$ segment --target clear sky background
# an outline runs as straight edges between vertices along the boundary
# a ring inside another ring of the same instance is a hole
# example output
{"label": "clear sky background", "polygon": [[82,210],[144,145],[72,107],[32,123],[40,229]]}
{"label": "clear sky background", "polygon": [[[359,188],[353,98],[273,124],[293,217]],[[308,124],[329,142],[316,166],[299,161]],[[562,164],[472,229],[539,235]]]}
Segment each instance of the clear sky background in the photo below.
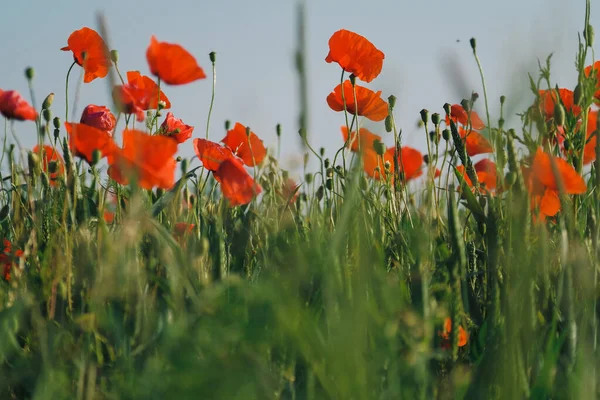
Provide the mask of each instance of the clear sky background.
{"label": "clear sky background", "polygon": [[[209,51],[217,51],[217,93],[211,122],[210,139],[217,141],[223,138],[225,119],[249,125],[271,149],[276,145],[275,127],[278,122],[283,125],[282,148],[283,167],[288,167],[301,158],[298,136],[298,81],[294,66],[294,54],[297,43],[296,0],[181,0],[161,1],[105,0],[101,1],[61,0],[56,2],[24,0],[3,2],[0,23],[0,89],[17,89],[29,100],[27,85],[23,72],[26,65],[35,67],[35,89],[38,106],[47,93],[55,92],[54,113],[64,119],[65,74],[72,61],[71,53],[60,51],[72,31],[88,26],[97,30],[96,12],[103,11],[108,24],[110,48],[120,51],[120,71],[137,70],[149,75],[145,52],[153,33],[159,40],[181,44],[197,58],[209,78],[186,86],[162,87],[172,103],[173,114],[196,128],[193,137],[204,137],[211,92]],[[314,148],[325,147],[330,158],[342,144],[340,127],[344,122],[343,114],[331,111],[324,99],[340,81],[339,65],[325,63],[329,37],[342,27],[363,35],[386,54],[381,75],[367,86],[374,90],[383,90],[383,98],[393,94],[398,98],[396,117],[404,133],[403,143],[426,151],[425,137],[417,122],[422,108],[441,113],[444,102],[457,103],[474,90],[481,95],[476,109],[484,116],[482,87],[469,44],[470,37],[477,37],[478,52],[485,71],[492,115],[497,120],[500,94],[506,95],[509,113],[521,112],[533,100],[526,72],[537,73],[537,61],[554,52],[552,78],[559,86],[573,88],[576,82],[575,61],[578,31],[583,29],[585,0],[541,0],[369,0],[306,0],[306,8],[309,91],[309,136]],[[108,80],[102,79],[81,86],[77,118],[86,104],[110,105]],[[36,140],[34,123],[17,123],[17,132],[24,146],[33,146]],[[383,122],[375,124],[365,122],[365,126],[383,135],[389,145],[392,138],[385,133]],[[188,157],[194,156],[190,141],[180,146],[180,155]],[[599,12],[592,3],[592,22],[600,36]],[[70,98],[72,102],[80,69],[73,69]],[[519,127],[519,120],[507,118],[509,126]]]}

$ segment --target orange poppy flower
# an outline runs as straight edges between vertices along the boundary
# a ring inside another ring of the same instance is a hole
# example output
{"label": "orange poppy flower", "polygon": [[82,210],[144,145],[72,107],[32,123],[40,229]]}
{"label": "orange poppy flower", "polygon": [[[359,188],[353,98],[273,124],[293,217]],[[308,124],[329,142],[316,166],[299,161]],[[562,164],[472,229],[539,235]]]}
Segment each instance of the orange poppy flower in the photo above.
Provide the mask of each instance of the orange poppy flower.
{"label": "orange poppy flower", "polygon": [[[451,106],[450,116],[451,117],[446,116],[446,124],[450,125],[450,119],[451,118],[456,123],[465,126],[469,123],[469,116],[464,108],[459,104],[455,104]],[[472,129],[481,130],[485,128],[485,125],[478,115],[475,111],[471,111],[470,116],[470,120]]]}
{"label": "orange poppy flower", "polygon": [[193,142],[194,149],[196,154],[206,169],[215,172],[219,167],[221,163],[227,159],[235,157],[230,149],[217,143],[205,139],[195,138]]}
{"label": "orange poppy flower", "polygon": [[247,204],[256,196],[262,192],[261,186],[257,184],[249,173],[245,169],[241,161],[235,158],[228,158],[222,162],[217,170],[213,174],[215,178],[221,185],[221,189],[224,196],[232,207]]}
{"label": "orange poppy flower", "polygon": [[37,118],[37,111],[15,90],[4,91],[0,90],[0,112],[5,118],[10,119],[21,120],[19,121],[30,120],[35,121]]}
{"label": "orange poppy flower", "polygon": [[114,153],[117,149],[117,147],[113,140],[111,135],[106,131],[95,128],[90,125],[65,122],[65,126],[69,137],[69,146],[76,156],[83,158],[91,164],[94,150],[100,150],[102,158],[106,156],[111,164]]}
{"label": "orange poppy flower", "polygon": [[589,77],[593,69],[596,76],[596,89],[597,89],[594,95],[594,96],[597,101],[600,100],[600,61],[596,61],[593,65],[588,66],[584,69],[584,73],[586,77]]}
{"label": "orange poppy flower", "polygon": [[196,59],[186,50],[182,46],[165,42],[158,42],[156,38],[152,35],[151,42],[146,53],[148,63],[152,74],[158,77],[164,82],[171,85],[180,85],[190,83],[196,80],[207,78],[202,68],[198,65]]}
{"label": "orange poppy flower", "polygon": [[193,126],[188,125],[184,124],[182,120],[174,117],[172,113],[168,112],[166,117],[162,124],[161,124],[159,132],[164,135],[173,139],[179,144],[184,142],[191,138],[194,128]]}
{"label": "orange poppy flower", "polygon": [[[482,186],[481,188],[482,192],[493,191],[497,188],[497,177],[496,164],[492,161],[488,159],[483,159],[473,165],[476,173],[478,182]],[[462,175],[466,182],[469,187],[473,187],[473,183],[469,177],[465,172],[465,167],[462,165],[456,167],[457,171]]]}
{"label": "orange poppy flower", "polygon": [[[394,158],[395,151],[394,147],[389,147],[383,155],[379,156],[372,148],[365,148],[362,154],[363,158],[363,164],[365,172],[372,178],[378,180],[382,178],[386,179],[385,166],[389,162],[389,172],[395,171]],[[421,153],[417,150],[407,146],[401,148],[401,153],[398,158],[398,164],[401,171],[404,171],[404,177],[405,183],[422,175],[422,168],[423,158]],[[376,170],[377,166],[379,169],[378,173]]]}
{"label": "orange poppy flower", "polygon": [[[414,179],[422,175],[422,169],[423,157],[420,151],[410,147],[404,146],[401,150],[401,157],[399,157],[398,164],[401,170],[404,169],[404,177],[406,181]],[[393,155],[393,147],[391,150]]]}
{"label": "orange poppy flower", "polygon": [[37,145],[31,150],[35,154],[39,154],[42,150],[42,168],[44,172],[48,173],[50,163],[55,163],[56,165],[53,171],[48,174],[50,181],[50,185],[54,187],[57,183],[56,180],[64,174],[65,167],[64,166],[64,161],[62,157],[58,152],[59,151],[48,145],[43,145],[41,149],[39,145]]}
{"label": "orange poppy flower", "polygon": [[74,58],[78,65],[82,66],[84,70],[84,82],[88,83],[97,78],[103,78],[108,74],[108,70],[111,65],[111,61],[109,57],[109,50],[101,36],[95,31],[87,27],[81,29],[73,32],[68,39],[68,46],[61,48],[64,51],[72,51]]}
{"label": "orange poppy flower", "polygon": [[[540,100],[540,106],[547,121],[554,117],[554,109],[557,99],[557,95],[556,90],[539,90]],[[577,117],[581,112],[581,107],[574,104],[574,93],[570,90],[564,88],[558,89],[558,95],[567,113],[571,112]]]}
{"label": "orange poppy flower", "polygon": [[[450,342],[449,344],[450,337],[452,330],[452,320],[448,316],[444,322],[443,331],[439,334],[444,340],[441,346],[445,348],[450,348]],[[461,347],[465,346],[467,344],[469,337],[468,333],[465,330],[461,325],[459,325],[458,338],[458,346]]]}
{"label": "orange poppy flower", "polygon": [[226,135],[222,140],[225,145],[231,149],[233,153],[242,159],[246,165],[252,167],[261,164],[267,153],[263,143],[252,131],[248,137],[245,126],[238,122],[237,122],[233,129],[229,130]]}
{"label": "orange poppy flower", "polygon": [[137,121],[143,121],[145,117],[143,110],[158,109],[158,104],[161,100],[164,104],[164,109],[171,109],[171,103],[165,94],[159,90],[158,86],[150,77],[142,75],[137,71],[129,71],[127,74],[128,84],[115,86],[113,90],[113,99],[120,111],[129,114],[136,114]]}
{"label": "orange poppy flower", "polygon": [[155,187],[166,189],[170,188],[174,185],[176,163],[173,157],[177,151],[177,143],[171,139],[160,135],[152,136],[141,131],[125,129],[123,133],[123,149],[117,149],[114,153],[114,160],[111,164],[108,173],[110,177],[121,184],[128,184],[130,176],[134,175],[139,186],[145,189],[151,189]]}
{"label": "orange poppy flower", "polygon": [[93,127],[100,130],[105,131],[112,137],[112,132],[116,124],[116,118],[108,108],[104,106],[99,106],[91,104],[86,106],[82,113],[80,123]]}
{"label": "orange poppy flower", "polygon": [[103,216],[104,220],[107,224],[111,224],[114,223],[115,213],[115,212],[107,210],[106,209],[103,213]]}
{"label": "orange poppy flower", "polygon": [[329,40],[329,46],[330,50],[325,60],[327,63],[337,62],[343,70],[352,73],[359,79],[365,82],[370,82],[380,74],[385,56],[383,52],[379,50],[370,42],[362,36],[353,32],[343,29],[334,33]]}
{"label": "orange poppy flower", "polygon": [[344,99],[342,97],[342,85],[340,84],[328,95],[327,102],[331,109],[338,112],[344,110],[344,100],[345,99],[347,112],[351,114],[357,114],[365,117],[373,121],[382,121],[388,116],[388,105],[380,96],[382,91],[374,92],[367,88],[355,84],[356,94],[356,98],[358,107],[356,107],[354,99],[354,91],[352,85],[349,80],[344,81]]}
{"label": "orange poppy flower", "polygon": [[2,276],[7,282],[11,280],[11,275],[10,273],[13,266],[17,261],[20,258],[24,255],[23,251],[19,249],[14,251],[12,249],[12,243],[8,239],[4,239],[3,242],[4,247],[4,251],[0,255],[0,265],[2,265]]}
{"label": "orange poppy flower", "polygon": [[469,133],[462,125],[459,129],[459,135],[463,138],[465,138],[465,147],[468,155],[471,156],[493,152],[493,148],[487,139],[483,135],[476,131],[472,130]]}
{"label": "orange poppy flower", "polygon": [[[369,148],[373,148],[373,144],[376,140],[382,142],[382,137],[378,135],[371,133],[368,129],[364,128],[360,128],[358,136],[356,131],[353,131],[351,135],[351,139],[348,144],[348,148],[353,152],[359,152],[359,139],[360,141],[360,149]],[[344,140],[344,142],[348,142],[348,130],[346,126],[342,126],[341,129]]]}
{"label": "orange poppy flower", "polygon": [[584,147],[583,163],[588,164],[592,162],[596,159],[596,143],[597,137],[594,133],[596,130],[598,115],[598,110],[591,110],[588,114],[588,122],[586,138],[586,143]]}

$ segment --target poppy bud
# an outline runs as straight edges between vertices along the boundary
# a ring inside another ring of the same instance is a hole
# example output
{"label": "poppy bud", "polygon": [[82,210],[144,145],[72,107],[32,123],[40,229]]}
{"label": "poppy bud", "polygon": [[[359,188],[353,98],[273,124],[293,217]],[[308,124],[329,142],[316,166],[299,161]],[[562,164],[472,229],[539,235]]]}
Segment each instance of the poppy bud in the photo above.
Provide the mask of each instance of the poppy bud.
{"label": "poppy bud", "polygon": [[473,92],[471,96],[471,103],[474,103],[478,100],[479,96],[477,92]]}
{"label": "poppy bud", "polygon": [[58,140],[60,132],[61,131],[57,128],[55,128],[53,132],[54,137],[55,141]]}
{"label": "poppy bud", "polygon": [[432,142],[437,143],[437,139],[438,139],[435,131],[430,131],[429,133],[429,137]]}
{"label": "poppy bud", "polygon": [[333,191],[333,180],[330,178],[329,177],[326,181],[326,188],[331,191],[332,189]]}
{"label": "poppy bud", "polygon": [[307,173],[306,175],[305,173],[305,182],[310,185],[312,183],[313,179],[313,175],[311,173]]}
{"label": "poppy bud", "polygon": [[557,126],[561,126],[564,125],[565,119],[565,110],[563,106],[559,103],[557,102],[554,107],[554,120]]}
{"label": "poppy bud", "polygon": [[27,67],[25,70],[25,75],[28,81],[30,81],[34,78],[35,72],[33,68],[34,67]]}
{"label": "poppy bud", "polygon": [[224,126],[226,131],[230,130],[231,123],[230,120],[225,120]]}
{"label": "poppy bud", "polygon": [[281,124],[278,123],[276,126],[276,133],[277,137],[281,137],[282,129]]}
{"label": "poppy bud", "polygon": [[299,136],[304,139],[306,138],[306,130],[303,128],[301,128],[298,132]]}
{"label": "poppy bud", "polygon": [[473,51],[477,50],[476,49],[476,40],[475,38],[471,38],[470,41],[470,45]]}
{"label": "poppy bud", "polygon": [[385,128],[386,132],[391,133],[393,129],[392,124],[392,120],[391,115],[388,115],[385,119]]}
{"label": "poppy bud", "polygon": [[451,111],[451,105],[449,103],[445,103],[443,106],[444,112],[445,110],[446,115],[450,115]]}
{"label": "poppy bud", "polygon": [[316,192],[315,195],[318,201],[319,199],[319,201],[323,198],[324,190],[323,186],[319,186],[319,187]]}
{"label": "poppy bud", "polygon": [[4,206],[0,210],[0,222],[3,222],[8,216],[10,209],[8,204]]}
{"label": "poppy bud", "polygon": [[118,63],[119,58],[119,54],[117,50],[114,49],[110,51],[110,57],[112,62],[116,64]]}
{"label": "poppy bud", "polygon": [[53,120],[53,125],[55,129],[59,129],[61,125],[61,122],[59,117],[54,117]]}
{"label": "poppy bud", "polygon": [[328,158],[324,160],[324,165],[325,169],[329,168],[330,164],[330,160]]}
{"label": "poppy bud", "polygon": [[30,151],[28,154],[28,166],[31,174],[33,175],[38,169],[39,171],[39,159],[38,155]]}
{"label": "poppy bud", "polygon": [[[166,102],[162,100],[161,99],[158,103],[158,111],[165,109],[166,105]],[[159,117],[160,115],[161,114],[157,112],[157,115],[155,116]]]}
{"label": "poppy bud", "polygon": [[391,171],[391,163],[389,161],[385,161],[384,165],[384,169],[386,173],[390,173]]}
{"label": "poppy bud", "polygon": [[580,83],[578,83],[574,90],[573,94],[573,98],[574,104],[580,105],[581,104],[582,94],[582,87]]}
{"label": "poppy bud", "polygon": [[423,161],[426,165],[429,164],[429,156],[430,155],[426,154],[424,155],[423,156]]}
{"label": "poppy bud", "polygon": [[382,157],[386,150],[386,149],[385,145],[381,142],[379,140],[375,140],[373,143],[373,148],[378,155]]}
{"label": "poppy bud", "polygon": [[352,86],[355,86],[356,82],[356,76],[353,74],[352,73],[349,77],[350,83],[351,81]]}
{"label": "poppy bud", "polygon": [[324,157],[325,153],[325,148],[323,147],[322,146],[319,150],[320,156],[323,157]]}
{"label": "poppy bud", "polygon": [[48,124],[52,118],[52,112],[50,109],[46,108],[47,109],[43,109],[42,114],[44,119]]}
{"label": "poppy bud", "polygon": [[451,139],[450,138],[451,134],[449,129],[445,129],[442,131],[442,135],[443,139],[447,141]]}
{"label": "poppy bud", "polygon": [[331,178],[333,175],[333,168],[327,168],[326,173],[326,177]]}
{"label": "poppy bud", "polygon": [[341,165],[337,165],[335,168],[335,169],[339,176],[341,176],[343,178],[345,177],[344,170]]}
{"label": "poppy bud", "polygon": [[188,159],[183,159],[181,162],[180,167],[183,176],[187,174],[188,166],[189,162]]}
{"label": "poppy bud", "polygon": [[368,182],[365,176],[362,176],[360,180],[359,181],[359,187],[364,191],[366,191],[368,187]]}
{"label": "poppy bud", "polygon": [[425,124],[427,123],[429,118],[429,114],[428,110],[424,109],[423,108],[420,112],[421,117],[421,121]]}
{"label": "poppy bud", "polygon": [[47,95],[42,104],[42,108],[43,110],[48,109],[50,108],[53,102],[54,98],[54,93],[49,93],[51,94]]}
{"label": "poppy bud", "polygon": [[389,107],[392,109],[395,107],[396,101],[396,97],[394,95],[390,95],[388,98]]}
{"label": "poppy bud", "polygon": [[209,53],[209,58],[211,62],[211,63],[215,63],[216,61],[216,52],[213,51]]}
{"label": "poppy bud", "polygon": [[176,159],[176,162],[181,162],[182,161],[182,157],[180,156],[179,155]]}
{"label": "poppy bud", "polygon": [[587,24],[587,29],[584,30],[584,39],[586,40],[586,44],[588,47],[592,47],[594,43],[594,41],[595,35],[593,26],[591,24]]}
{"label": "poppy bud", "polygon": [[437,113],[433,113],[431,116],[431,120],[432,122],[435,126],[439,125],[440,121],[440,115]]}
{"label": "poppy bud", "polygon": [[464,99],[462,100],[461,101],[461,105],[465,111],[469,112],[471,109],[471,104],[469,100],[465,99]]}
{"label": "poppy bud", "polygon": [[500,97],[500,104],[503,105],[504,105],[506,98],[506,96],[502,95]]}

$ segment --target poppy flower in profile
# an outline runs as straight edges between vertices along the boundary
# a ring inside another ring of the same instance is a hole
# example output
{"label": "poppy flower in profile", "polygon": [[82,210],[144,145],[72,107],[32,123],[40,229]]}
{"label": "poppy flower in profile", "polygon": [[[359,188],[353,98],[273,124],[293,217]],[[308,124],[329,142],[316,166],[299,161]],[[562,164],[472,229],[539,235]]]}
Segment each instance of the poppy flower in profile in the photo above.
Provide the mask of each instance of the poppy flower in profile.
{"label": "poppy flower in profile", "polygon": [[116,118],[112,113],[107,107],[91,104],[86,106],[82,113],[80,123],[93,127],[100,130],[105,131],[112,137],[112,132],[116,124]]}
{"label": "poppy flower in profile", "polygon": [[48,145],[43,145],[40,149],[40,145],[36,145],[31,151],[35,154],[40,154],[40,150],[42,153],[42,170],[47,173],[50,181],[50,186],[55,186],[57,183],[57,179],[64,174],[65,167],[64,166],[64,161],[62,157],[58,152],[58,150]]}
{"label": "poppy flower in profile", "polygon": [[245,169],[241,161],[235,158],[230,158],[223,161],[217,170],[213,174],[215,178],[221,185],[221,190],[224,196],[232,207],[247,204],[256,196],[262,192],[261,186],[257,184],[249,173]]}
{"label": "poppy flower in profile", "polygon": [[69,145],[74,154],[79,157],[83,158],[89,163],[93,163],[93,154],[94,150],[99,150],[102,158],[107,157],[110,164],[117,147],[109,132],[95,128],[90,125],[65,122],[65,127],[69,137]]}
{"label": "poppy flower in profile", "polygon": [[5,118],[10,119],[21,120],[19,121],[30,120],[35,121],[37,118],[37,111],[15,90],[4,91],[0,90],[0,112]]}
{"label": "poppy flower in profile", "polygon": [[465,147],[468,155],[472,157],[473,156],[481,154],[489,153],[493,152],[493,148],[487,139],[483,135],[476,131],[472,130],[469,133],[462,125],[459,129],[459,135],[465,139]]}
{"label": "poppy flower in profile", "polygon": [[176,163],[173,157],[177,151],[177,143],[170,138],[158,135],[152,136],[141,131],[125,129],[123,133],[123,149],[114,150],[114,157],[108,171],[110,177],[119,183],[125,185],[133,178],[137,180],[137,184],[142,188],[149,189],[156,187],[168,189],[174,185]]}
{"label": "poppy flower in profile", "polygon": [[365,82],[370,82],[380,74],[385,56],[383,52],[379,50],[363,36],[347,30],[343,29],[334,33],[329,40],[329,52],[325,60],[327,63],[337,62],[343,70],[352,73],[359,79]]}
{"label": "poppy flower in profile", "polygon": [[11,272],[13,265],[17,263],[19,258],[23,257],[24,253],[23,251],[19,249],[13,251],[12,247],[12,243],[7,239],[3,239],[4,251],[0,255],[0,264],[2,267],[2,278],[7,282],[11,280]]}
{"label": "poppy flower in profile", "polygon": [[152,74],[158,77],[164,82],[171,85],[180,85],[190,83],[197,80],[206,78],[204,71],[197,63],[196,59],[186,50],[182,46],[165,42],[160,42],[152,35],[151,42],[146,53],[148,63]]}
{"label": "poppy flower in profile", "polygon": [[[443,338],[442,347],[445,348],[450,348],[451,346],[450,341],[452,329],[452,321],[449,317],[444,320],[443,330],[438,334]],[[468,342],[469,336],[463,327],[459,325],[458,334],[458,346],[461,347],[465,346]]]}
{"label": "poppy flower in profile", "polygon": [[456,123],[465,126],[469,123],[469,119],[471,124],[471,128],[477,130],[481,130],[485,128],[485,125],[478,115],[475,111],[471,111],[469,116],[463,106],[459,104],[455,104],[451,106],[450,116],[446,116],[446,124],[450,125],[450,118]]}
{"label": "poppy flower in profile", "polygon": [[[554,115],[554,109],[557,102],[557,92],[554,90],[539,90],[539,96],[540,94],[539,102],[540,106],[546,120],[550,120]],[[574,93],[568,89],[562,88],[558,90],[558,97],[564,108],[567,113],[573,113],[576,117],[581,113],[581,109],[578,105],[574,104]]]}
{"label": "poppy flower in profile", "polygon": [[196,154],[206,169],[215,172],[219,167],[221,163],[227,159],[235,157],[230,149],[217,143],[205,139],[197,138],[193,140],[193,146]]}
{"label": "poppy flower in profile", "polygon": [[111,64],[108,48],[100,35],[95,31],[87,27],[81,29],[73,32],[68,39],[68,46],[61,48],[64,51],[72,51],[76,63],[84,68],[84,82],[88,83],[97,78],[103,78],[108,74],[108,70]]}
{"label": "poppy flower in profile", "polygon": [[360,149],[369,148],[373,148],[373,143],[376,141],[382,141],[381,136],[374,134],[365,128],[360,128],[358,135],[356,131],[352,132],[350,141],[348,141],[348,130],[346,126],[342,126],[341,129],[344,140],[344,142],[348,142],[348,148],[353,152],[359,152],[359,140],[360,142]]}
{"label": "poppy flower in profile", "polygon": [[344,99],[342,97],[342,85],[340,84],[327,96],[327,102],[331,109],[335,111],[344,111],[344,100],[346,104],[346,110],[351,114],[357,114],[365,117],[373,121],[382,121],[388,116],[388,104],[380,97],[382,91],[374,92],[367,88],[355,84],[356,94],[356,104],[354,100],[354,90],[349,80],[346,80],[343,85],[344,95]]}
{"label": "poppy flower in profile", "polygon": [[600,61],[596,61],[594,64],[589,66],[585,67],[584,72],[585,76],[589,78],[592,73],[595,75],[596,81],[596,91],[594,94],[595,99],[597,102],[600,101]]}
{"label": "poppy flower in profile", "polygon": [[182,120],[174,117],[172,113],[168,112],[166,117],[160,127],[159,132],[164,135],[173,139],[179,144],[184,142],[191,138],[193,133],[194,127],[189,125],[184,124]]}
{"label": "poppy flower in profile", "polygon": [[163,102],[163,109],[167,109],[171,108],[171,103],[165,94],[161,90],[159,93],[159,86],[149,77],[141,74],[137,71],[127,71],[128,84],[115,86],[113,90],[113,99],[119,110],[127,114],[135,114],[138,121],[143,121],[145,117],[143,110],[158,109],[159,102]]}
{"label": "poppy flower in profile", "polygon": [[245,126],[238,122],[237,122],[233,129],[229,130],[226,135],[222,140],[225,145],[231,149],[233,153],[242,159],[247,166],[253,167],[262,163],[267,153],[266,149],[263,143],[253,131],[248,136]]}
{"label": "poppy flower in profile", "polygon": [[[476,173],[478,182],[481,185],[480,190],[486,192],[495,191],[497,187],[497,175],[496,164],[492,161],[488,159],[483,159],[473,165]],[[465,167],[461,165],[456,167],[456,169],[463,177],[469,187],[473,187],[473,183],[469,177],[465,172]]]}

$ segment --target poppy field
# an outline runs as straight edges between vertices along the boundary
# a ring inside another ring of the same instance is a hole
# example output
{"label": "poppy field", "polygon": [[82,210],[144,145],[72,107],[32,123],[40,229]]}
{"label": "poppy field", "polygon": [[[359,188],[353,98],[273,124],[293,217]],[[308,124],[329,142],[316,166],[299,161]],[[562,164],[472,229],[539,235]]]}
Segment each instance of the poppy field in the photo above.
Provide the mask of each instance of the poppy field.
{"label": "poppy field", "polygon": [[[425,147],[407,146],[395,95],[384,98],[376,86],[388,52],[350,27],[332,26],[328,54],[315,55],[340,76],[320,105],[339,118],[338,148],[314,148],[301,111],[295,136],[303,148],[303,166],[287,171],[277,149],[284,134],[277,124],[277,143],[267,143],[245,121],[212,121],[217,53],[200,56],[166,38],[149,36],[143,65],[151,74],[120,70],[118,51],[110,47],[103,23],[96,28],[77,26],[56,48],[56,62],[69,61],[62,92],[35,94],[35,70],[25,68],[30,94],[0,86],[0,111],[4,135],[0,167],[0,343],[0,399],[594,399],[599,397],[598,318],[600,235],[600,63],[595,59],[589,0],[575,53],[576,82],[553,81],[551,56],[529,73],[531,103],[508,125],[510,96],[489,92],[475,37],[469,41],[480,84],[467,99],[450,99],[435,110],[423,109],[418,116]],[[204,85],[201,92],[211,100],[205,127],[187,125],[178,115],[178,100],[169,90],[180,85]],[[71,94],[104,79],[111,95],[109,103],[80,104]],[[20,144],[25,134],[37,140],[31,149]],[[52,113],[57,101],[66,106],[65,116]],[[499,110],[489,106],[491,96],[500,97]],[[181,149],[192,149],[194,157],[181,157]]]}

